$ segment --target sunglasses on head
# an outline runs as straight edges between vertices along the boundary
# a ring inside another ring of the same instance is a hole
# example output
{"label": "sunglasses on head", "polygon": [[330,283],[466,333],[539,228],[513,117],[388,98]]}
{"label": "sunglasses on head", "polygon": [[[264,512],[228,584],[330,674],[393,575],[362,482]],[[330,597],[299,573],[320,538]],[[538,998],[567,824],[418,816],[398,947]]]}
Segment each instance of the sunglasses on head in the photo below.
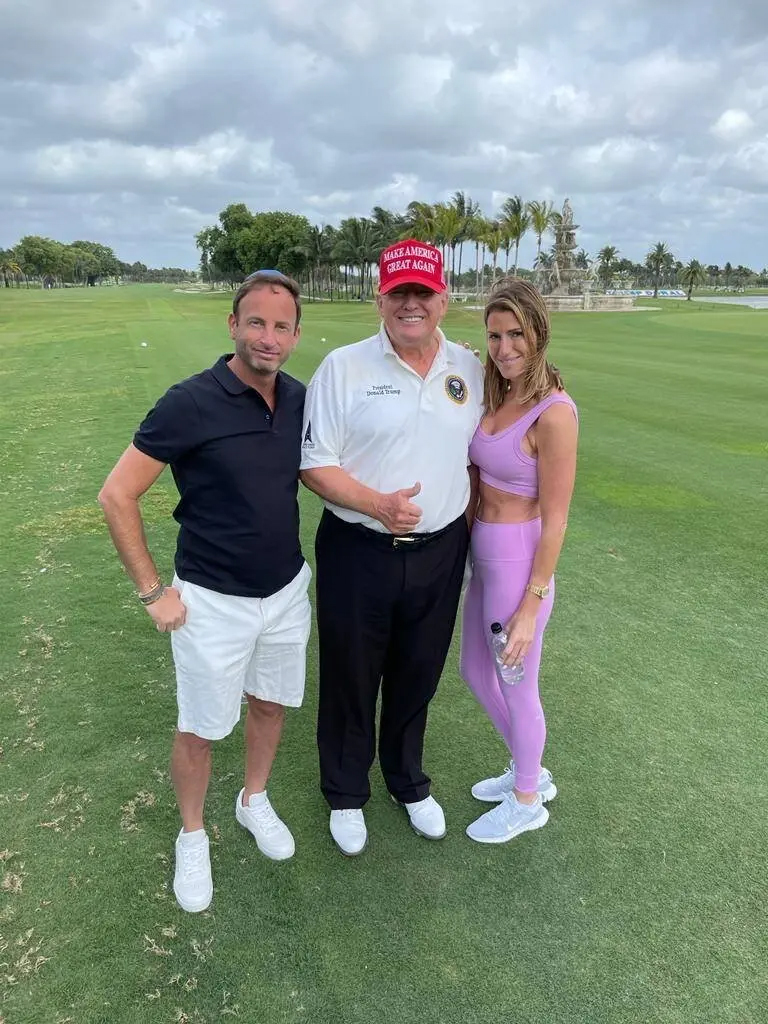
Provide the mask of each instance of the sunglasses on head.
{"label": "sunglasses on head", "polygon": [[256,277],[269,277],[283,280],[287,280],[286,275],[276,269],[266,268],[255,271],[245,278],[246,282]]}

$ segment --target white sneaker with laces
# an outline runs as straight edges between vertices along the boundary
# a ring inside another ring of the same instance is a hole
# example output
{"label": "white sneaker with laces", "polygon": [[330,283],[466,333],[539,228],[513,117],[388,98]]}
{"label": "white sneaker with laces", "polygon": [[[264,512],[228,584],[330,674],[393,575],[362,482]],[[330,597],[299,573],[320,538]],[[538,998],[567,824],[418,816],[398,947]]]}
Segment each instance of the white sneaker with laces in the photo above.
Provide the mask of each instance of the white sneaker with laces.
{"label": "white sneaker with laces", "polygon": [[521,833],[543,827],[548,822],[549,814],[538,794],[533,804],[523,804],[512,794],[505,794],[501,802],[491,810],[486,812],[466,828],[466,833],[472,839],[481,843],[505,843]]}
{"label": "white sneaker with laces", "polygon": [[185,912],[196,913],[206,910],[211,903],[213,892],[213,886],[209,850],[209,841],[206,832],[202,829],[187,834],[182,828],[177,838],[175,846],[175,871],[173,887],[178,904]]}
{"label": "white sneaker with laces", "polygon": [[343,854],[351,857],[362,853],[367,843],[367,830],[362,809],[358,808],[332,810],[330,814],[330,829],[332,837]]}
{"label": "white sneaker with laces", "polygon": [[251,795],[247,807],[242,804],[244,789],[241,790],[236,799],[235,813],[237,821],[253,835],[260,851],[268,858],[277,861],[291,858],[295,851],[295,844],[292,834],[274,810],[265,792]]}
{"label": "white sneaker with laces", "polygon": [[[515,762],[511,760],[509,765],[501,776],[488,778],[481,781],[472,786],[471,792],[473,797],[484,802],[500,802],[505,795],[513,792],[515,781]],[[557,789],[553,781],[551,773],[543,766],[540,771],[537,787],[537,791],[543,802],[547,802],[553,799],[557,794]]]}
{"label": "white sneaker with laces", "polygon": [[443,838],[446,834],[446,823],[443,809],[431,795],[420,801],[403,804],[408,814],[412,828],[422,837],[435,840]]}

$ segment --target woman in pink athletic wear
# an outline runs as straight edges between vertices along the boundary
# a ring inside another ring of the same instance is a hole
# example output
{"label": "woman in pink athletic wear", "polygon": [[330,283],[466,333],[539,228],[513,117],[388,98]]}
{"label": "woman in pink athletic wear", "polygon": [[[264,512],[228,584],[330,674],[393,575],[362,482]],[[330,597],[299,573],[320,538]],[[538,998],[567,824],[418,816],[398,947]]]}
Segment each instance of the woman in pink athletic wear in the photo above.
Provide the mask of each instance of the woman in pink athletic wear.
{"label": "woman in pink athletic wear", "polygon": [[[549,814],[543,804],[557,793],[550,773],[541,766],[546,730],[537,684],[543,636],[554,602],[554,572],[562,546],[575,477],[578,428],[576,406],[564,390],[559,373],[545,358],[551,330],[546,306],[540,293],[524,280],[513,278],[501,281],[491,295],[485,309],[488,351],[484,392],[484,415],[470,446],[470,459],[479,472],[479,495],[471,537],[473,574],[464,602],[461,649],[461,673],[505,741],[512,759],[503,775],[478,782],[471,790],[477,799],[498,804],[467,827],[467,835],[478,842],[499,843],[546,824]],[[502,660],[508,666],[522,666],[522,678],[512,686],[501,678],[490,644],[492,623],[501,623],[508,637]]]}

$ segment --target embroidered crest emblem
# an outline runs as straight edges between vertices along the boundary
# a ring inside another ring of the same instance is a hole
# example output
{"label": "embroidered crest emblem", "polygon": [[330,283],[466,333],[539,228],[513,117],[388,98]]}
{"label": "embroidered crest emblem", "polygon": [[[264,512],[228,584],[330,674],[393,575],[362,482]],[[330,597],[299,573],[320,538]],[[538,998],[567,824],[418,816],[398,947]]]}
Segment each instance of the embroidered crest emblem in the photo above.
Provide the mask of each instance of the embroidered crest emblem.
{"label": "embroidered crest emblem", "polygon": [[445,389],[446,393],[451,400],[457,404],[462,405],[466,402],[469,393],[469,389],[466,383],[461,377],[454,375],[446,376],[445,383]]}

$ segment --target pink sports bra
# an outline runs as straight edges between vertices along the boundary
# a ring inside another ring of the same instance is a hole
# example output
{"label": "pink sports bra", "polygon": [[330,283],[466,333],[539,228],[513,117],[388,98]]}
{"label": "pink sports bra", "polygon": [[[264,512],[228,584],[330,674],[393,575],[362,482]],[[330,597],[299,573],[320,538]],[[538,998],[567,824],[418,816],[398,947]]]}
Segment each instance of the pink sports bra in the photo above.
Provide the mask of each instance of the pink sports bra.
{"label": "pink sports bra", "polygon": [[538,498],[538,483],[537,460],[523,451],[521,445],[523,437],[543,412],[552,405],[560,403],[570,405],[578,422],[578,413],[574,402],[566,393],[559,391],[551,394],[533,407],[511,426],[493,435],[488,434],[478,425],[469,449],[470,461],[480,469],[480,481],[502,491],[532,498]]}

